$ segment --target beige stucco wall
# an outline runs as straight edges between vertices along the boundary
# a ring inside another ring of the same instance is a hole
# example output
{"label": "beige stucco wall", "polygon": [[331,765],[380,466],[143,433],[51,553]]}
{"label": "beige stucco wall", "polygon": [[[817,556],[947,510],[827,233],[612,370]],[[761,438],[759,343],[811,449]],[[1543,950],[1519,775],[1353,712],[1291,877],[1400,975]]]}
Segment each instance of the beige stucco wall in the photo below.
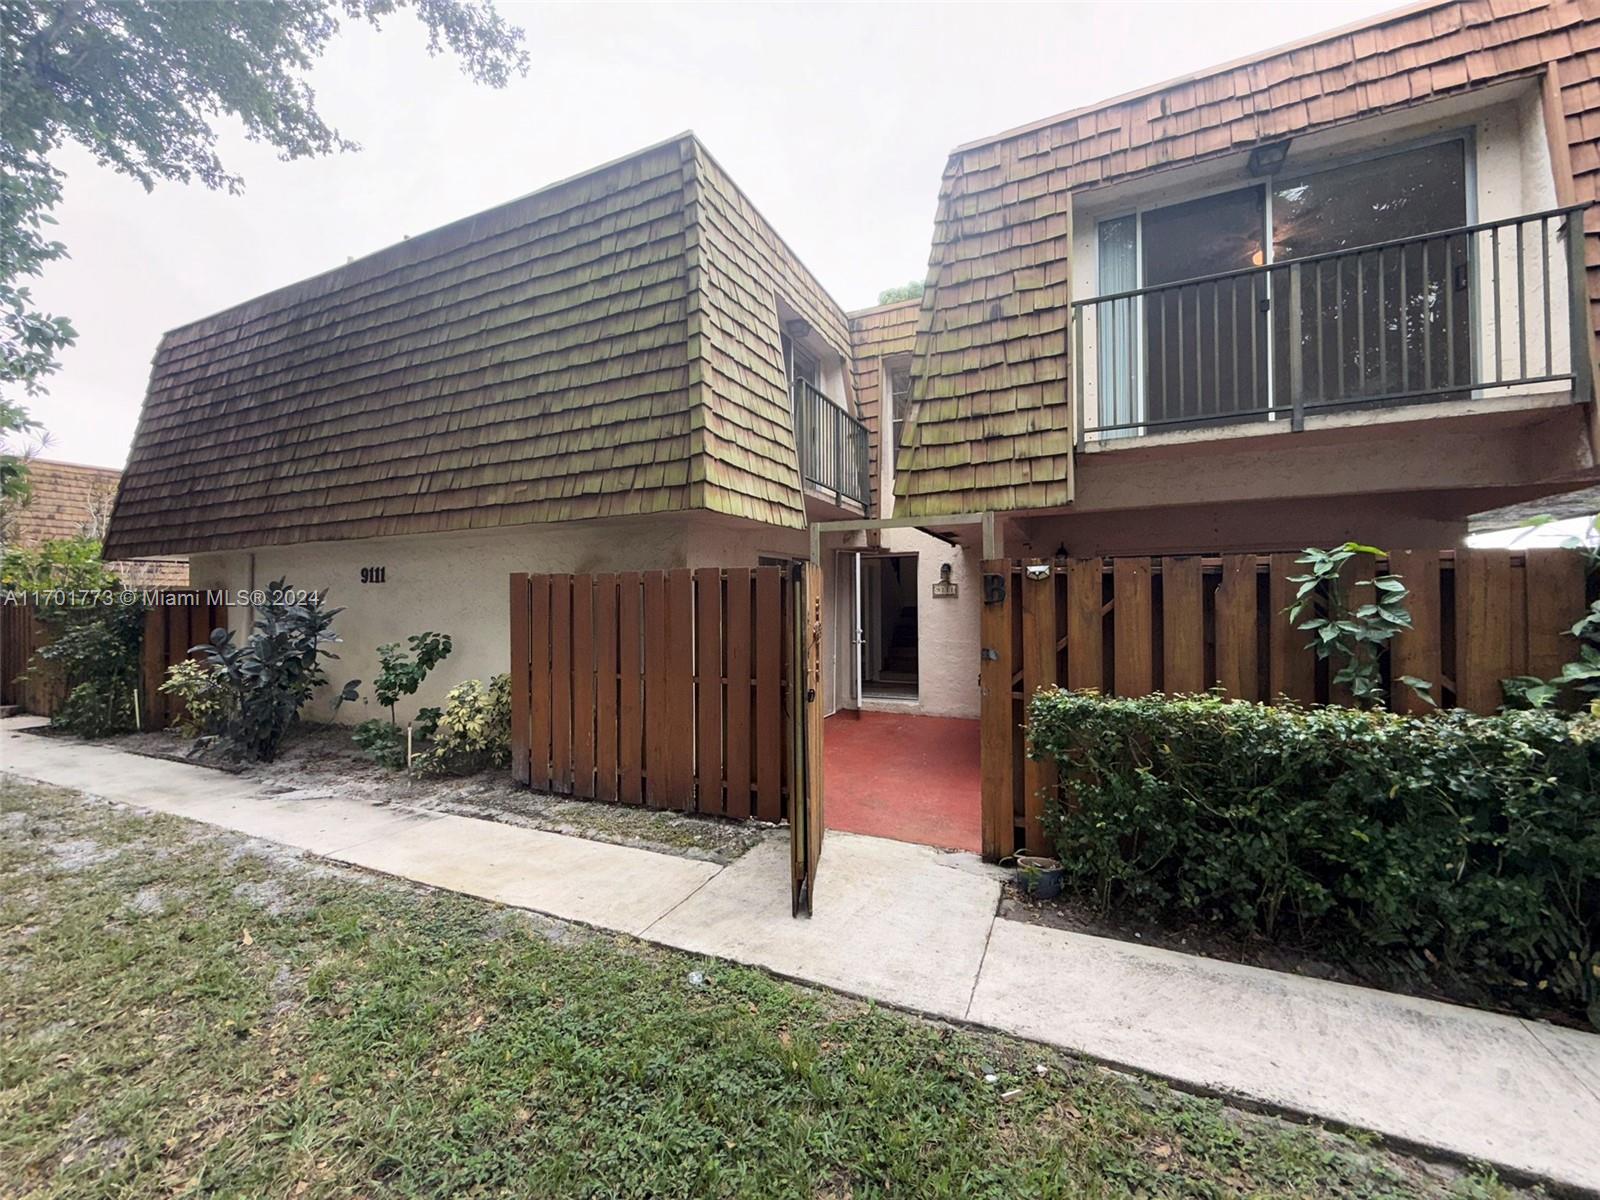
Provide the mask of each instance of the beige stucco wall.
{"label": "beige stucco wall", "polygon": [[[659,516],[522,527],[465,534],[428,535],[264,548],[254,551],[195,555],[191,564],[193,586],[241,591],[284,577],[293,587],[327,592],[330,605],[345,608],[333,625],[342,642],[328,673],[336,685],[352,677],[363,680],[362,699],[334,713],[324,693],[306,715],[350,723],[385,714],[370,698],[370,682],[378,669],[377,646],[429,630],[450,634],[454,650],[399,712],[405,720],[420,706],[441,704],[449,688],[468,678],[486,679],[509,668],[509,575],[514,572],[595,572],[703,566],[754,566],[761,554],[805,554],[806,534],[701,515],[667,514]],[[385,583],[362,584],[362,567],[384,567]],[[237,634],[247,632],[249,610],[236,606],[231,615]]]}
{"label": "beige stucco wall", "polygon": [[[883,530],[877,547],[870,547],[864,534],[825,542],[822,556],[827,600],[824,635],[830,667],[825,673],[825,702],[829,711],[857,708],[932,716],[978,717],[979,640],[981,572],[978,552],[949,544],[913,528]],[[873,553],[915,554],[918,627],[918,695],[915,700],[867,698],[858,702],[854,694],[854,650],[851,640],[854,604],[850,557],[857,546]],[[934,599],[932,591],[943,563],[950,563],[958,595],[951,599]]]}

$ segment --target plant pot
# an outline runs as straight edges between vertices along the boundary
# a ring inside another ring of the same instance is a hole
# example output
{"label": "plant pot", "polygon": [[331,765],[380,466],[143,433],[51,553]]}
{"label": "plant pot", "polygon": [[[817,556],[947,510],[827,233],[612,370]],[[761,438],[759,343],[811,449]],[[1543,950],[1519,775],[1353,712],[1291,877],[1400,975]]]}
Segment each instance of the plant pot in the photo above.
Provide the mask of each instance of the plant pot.
{"label": "plant pot", "polygon": [[1059,896],[1062,889],[1064,870],[1060,862],[1053,858],[1039,856],[1019,855],[1016,860],[1016,879],[1019,889],[1037,899],[1051,899]]}

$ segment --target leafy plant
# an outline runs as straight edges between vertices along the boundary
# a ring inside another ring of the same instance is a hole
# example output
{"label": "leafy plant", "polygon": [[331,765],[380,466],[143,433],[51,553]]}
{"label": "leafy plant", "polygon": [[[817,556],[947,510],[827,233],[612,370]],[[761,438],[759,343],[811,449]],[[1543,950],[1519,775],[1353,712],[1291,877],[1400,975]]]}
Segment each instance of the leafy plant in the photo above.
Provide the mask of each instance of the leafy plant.
{"label": "leafy plant", "polygon": [[14,593],[41,593],[59,590],[74,592],[106,591],[118,586],[118,580],[102,560],[100,539],[91,537],[45,540],[35,547],[7,547],[0,563],[0,589]]}
{"label": "leafy plant", "polygon": [[[1576,657],[1565,664],[1557,675],[1546,681],[1533,676],[1520,676],[1501,680],[1506,709],[1540,708],[1555,704],[1563,689],[1570,688],[1591,697],[1600,698],[1600,600],[1595,600],[1587,611],[1566,633],[1578,640]],[[1562,547],[1584,555],[1586,574],[1593,575],[1600,571],[1600,514],[1590,518],[1583,536],[1565,538]],[[1542,515],[1524,523],[1527,527],[1536,528],[1551,522],[1554,518]]]}
{"label": "leafy plant", "polygon": [[492,677],[487,687],[478,679],[468,680],[451,689],[433,735],[432,745],[416,764],[419,770],[433,774],[468,774],[490,767],[506,767],[510,761],[510,679],[508,673]]}
{"label": "leafy plant", "polygon": [[[1294,602],[1285,610],[1292,625],[1314,636],[1307,646],[1320,660],[1331,661],[1335,668],[1331,683],[1347,688],[1360,708],[1382,707],[1386,704],[1379,653],[1389,640],[1412,625],[1406,602],[1409,593],[1400,576],[1386,573],[1371,580],[1357,580],[1354,587],[1372,587],[1372,598],[1364,603],[1345,583],[1345,567],[1359,555],[1383,556],[1384,551],[1352,541],[1330,550],[1307,548],[1295,562],[1308,566],[1307,573],[1289,577],[1289,581],[1299,585]],[[1432,705],[1431,682],[1407,674],[1398,679]]]}
{"label": "leafy plant", "polygon": [[[406,767],[405,735],[397,720],[396,707],[401,697],[415,694],[431,670],[447,657],[453,648],[450,636],[429,631],[413,635],[408,640],[409,652],[397,642],[378,646],[380,670],[374,681],[374,697],[391,712],[387,723],[379,719],[362,722],[354,730],[353,739],[360,748],[381,765],[391,769]],[[439,708],[421,708],[411,726],[413,749],[431,736],[440,715]]]}
{"label": "leafy plant", "polygon": [[1500,683],[1504,701],[1501,711],[1520,711],[1544,709],[1550,707],[1559,694],[1559,687],[1536,676],[1524,675],[1502,679]]}
{"label": "leafy plant", "polygon": [[231,696],[217,675],[215,668],[192,659],[186,659],[169,667],[159,690],[179,700],[182,707],[172,724],[186,737],[194,738],[202,735],[219,733],[225,726],[231,711]]}
{"label": "leafy plant", "polygon": [[134,730],[145,607],[136,599],[117,598],[108,604],[90,600],[40,604],[37,616],[48,632],[49,641],[36,652],[28,676],[58,679],[68,693],[51,718],[52,725],[85,737],[98,737]]}
{"label": "leafy plant", "polygon": [[[232,630],[214,630],[210,644],[200,648],[227,694],[230,711],[223,735],[239,757],[271,762],[277,754],[283,738],[317,688],[328,682],[322,661],[338,657],[325,647],[340,640],[332,633],[332,621],[343,609],[327,609],[317,593],[294,593],[281,578],[269,585],[252,630],[243,646],[236,646]],[[340,699],[354,699],[359,681],[350,681],[341,689]]]}
{"label": "leafy plant", "polygon": [[1579,641],[1577,658],[1565,664],[1559,674],[1550,683],[1556,688],[1571,685],[1581,692],[1591,696],[1600,696],[1600,600],[1596,600],[1582,618],[1571,627],[1569,633]]}
{"label": "leafy plant", "polygon": [[1048,690],[1029,704],[1029,750],[1058,766],[1061,794],[1047,805],[1046,822],[1070,890],[1109,908],[1174,923],[1201,922],[1239,934],[1285,940],[1393,975],[1426,979],[1473,998],[1486,993],[1510,1002],[1529,993],[1600,1022],[1600,743],[1600,717],[1535,710],[1483,717],[1459,711],[1416,717],[1330,706],[1313,708],[1226,701],[1217,696],[1120,698]]}
{"label": "leafy plant", "polygon": [[394,723],[380,718],[374,718],[359,723],[352,731],[352,739],[359,748],[382,767],[392,770],[399,770],[405,766],[404,730]]}
{"label": "leafy plant", "polygon": [[396,642],[379,646],[380,671],[374,680],[374,695],[378,702],[389,709],[391,722],[396,724],[395,709],[400,697],[414,695],[431,670],[451,653],[453,646],[449,635],[426,632],[413,635],[408,639],[409,653]]}

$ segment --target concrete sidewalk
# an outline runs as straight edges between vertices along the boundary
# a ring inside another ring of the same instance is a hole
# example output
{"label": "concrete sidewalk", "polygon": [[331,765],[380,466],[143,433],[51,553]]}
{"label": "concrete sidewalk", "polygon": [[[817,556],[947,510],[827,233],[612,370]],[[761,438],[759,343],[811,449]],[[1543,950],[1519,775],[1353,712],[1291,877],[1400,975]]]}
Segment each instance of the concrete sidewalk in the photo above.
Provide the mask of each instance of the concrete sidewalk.
{"label": "concrete sidewalk", "polygon": [[996,919],[1001,884],[972,857],[851,834],[829,833],[812,920],[790,918],[787,843],[780,835],[726,866],[468,818],[340,798],[332,793],[265,794],[248,780],[201,768],[25,733],[16,719],[0,723],[0,770],[263,837],[350,864],[743,963],[932,1015],[985,1025],[1200,1088],[1342,1123],[1598,1195],[1600,1186],[1600,1037],[1448,1005]]}

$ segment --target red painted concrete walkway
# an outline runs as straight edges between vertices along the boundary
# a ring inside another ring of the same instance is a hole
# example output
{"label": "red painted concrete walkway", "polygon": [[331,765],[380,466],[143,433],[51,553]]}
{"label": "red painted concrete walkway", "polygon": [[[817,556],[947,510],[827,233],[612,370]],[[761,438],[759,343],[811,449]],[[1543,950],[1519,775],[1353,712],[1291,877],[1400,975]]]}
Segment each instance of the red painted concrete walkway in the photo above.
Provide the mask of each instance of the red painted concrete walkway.
{"label": "red painted concrete walkway", "polygon": [[980,741],[978,721],[872,712],[859,714],[840,712],[824,722],[824,810],[826,827],[950,849],[981,851]]}

